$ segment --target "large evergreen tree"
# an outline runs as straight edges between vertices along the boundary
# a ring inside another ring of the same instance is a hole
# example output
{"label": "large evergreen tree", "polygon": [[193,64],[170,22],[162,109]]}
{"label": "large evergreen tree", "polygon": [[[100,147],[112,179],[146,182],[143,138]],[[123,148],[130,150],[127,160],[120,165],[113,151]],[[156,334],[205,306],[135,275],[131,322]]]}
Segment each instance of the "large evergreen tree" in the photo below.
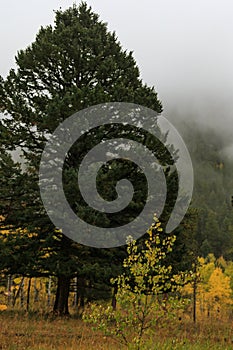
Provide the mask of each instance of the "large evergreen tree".
{"label": "large evergreen tree", "polygon": [[[81,246],[59,233],[50,221],[43,207],[40,197],[38,181],[38,172],[41,155],[48,137],[58,125],[73,113],[93,105],[108,102],[133,102],[150,108],[159,113],[163,110],[155,90],[142,82],[139,75],[139,70],[131,52],[123,50],[115,34],[108,31],[106,24],[100,21],[98,16],[83,2],[80,6],[74,6],[64,11],[56,11],[55,24],[40,28],[34,42],[27,48],[18,52],[16,59],[16,69],[11,70],[5,80],[0,80],[0,109],[6,115],[1,121],[1,151],[2,176],[0,180],[1,194],[1,212],[4,217],[1,227],[13,231],[20,228],[33,233],[34,240],[32,245],[27,245],[29,260],[31,249],[41,251],[41,254],[34,256],[33,266],[38,268],[37,273],[55,274],[58,278],[58,286],[55,305],[55,310],[62,314],[68,312],[69,280],[76,275],[93,282],[93,264],[101,271],[101,260],[102,268],[110,265],[109,273],[105,280],[117,274],[119,270],[112,265],[119,266],[124,256],[122,249],[98,250]],[[104,129],[99,129],[94,137],[87,133],[81,144],[73,146],[64,164],[64,187],[72,209],[77,211],[77,199],[74,195],[74,189],[78,191],[75,170],[86,151],[103,137],[114,137],[120,131],[116,127]],[[131,132],[131,139],[142,141],[154,151],[163,165],[172,165],[173,161],[165,147],[157,141],[153,141],[142,131]],[[169,172],[168,167],[166,173],[167,181],[170,186],[168,202],[164,208],[165,218],[175,201],[177,193],[177,174]],[[119,166],[114,160],[111,164],[113,169],[118,170],[122,167],[121,176],[131,177],[132,182],[140,174],[139,170],[130,168],[128,162]],[[101,178],[106,180],[111,187],[119,179],[119,175],[106,175],[110,167],[102,168],[102,175],[99,179],[101,190]],[[23,156],[23,166],[13,164],[7,151],[20,150]],[[26,236],[17,235],[14,242],[23,249]],[[139,212],[143,201],[140,193],[131,205],[131,212],[135,211],[135,203],[140,201]],[[92,212],[84,206],[83,217],[92,217]],[[114,199],[114,192],[106,193],[109,200]],[[101,216],[100,221],[109,220],[106,216]],[[138,187],[142,186],[143,176],[141,176]],[[21,270],[26,265],[22,261]]]}

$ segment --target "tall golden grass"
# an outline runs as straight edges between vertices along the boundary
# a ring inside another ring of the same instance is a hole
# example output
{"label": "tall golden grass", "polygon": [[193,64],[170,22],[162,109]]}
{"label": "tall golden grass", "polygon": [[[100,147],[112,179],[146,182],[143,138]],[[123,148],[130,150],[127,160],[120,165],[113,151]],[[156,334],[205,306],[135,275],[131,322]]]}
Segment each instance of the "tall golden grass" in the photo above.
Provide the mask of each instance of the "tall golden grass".
{"label": "tall golden grass", "polygon": [[[125,349],[122,345],[98,332],[92,330],[91,326],[86,324],[80,319],[74,315],[68,318],[56,318],[48,314],[47,316],[36,313],[29,313],[13,310],[0,311],[0,349],[3,350],[56,350],[105,350],[110,349],[112,350]],[[184,316],[176,319],[162,326],[152,330],[146,349],[153,350],[183,349],[202,350],[208,349],[221,350],[228,350],[233,349],[233,323],[228,320],[222,320],[204,318],[199,320],[195,326],[190,317]]]}

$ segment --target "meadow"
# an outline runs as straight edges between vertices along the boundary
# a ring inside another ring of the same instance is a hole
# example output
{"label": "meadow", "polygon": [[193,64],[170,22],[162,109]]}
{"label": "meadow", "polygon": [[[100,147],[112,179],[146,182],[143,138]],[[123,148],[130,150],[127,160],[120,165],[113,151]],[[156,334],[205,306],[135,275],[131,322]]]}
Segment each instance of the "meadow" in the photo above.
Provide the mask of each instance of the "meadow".
{"label": "meadow", "polygon": [[[105,336],[99,331],[94,331],[90,325],[83,322],[80,317],[74,314],[69,317],[64,317],[60,318],[52,316],[52,314],[41,314],[37,312],[26,312],[14,310],[6,310],[0,312],[0,350],[7,350],[77,350],[75,349],[86,350],[92,349],[99,350],[107,350],[128,349],[115,340]],[[206,318],[200,319],[194,325],[192,319],[186,316],[172,320],[168,323],[151,330],[151,335],[148,339],[145,349],[158,350],[179,350],[183,349],[202,350],[228,350],[233,349],[233,322],[226,319],[210,319]]]}

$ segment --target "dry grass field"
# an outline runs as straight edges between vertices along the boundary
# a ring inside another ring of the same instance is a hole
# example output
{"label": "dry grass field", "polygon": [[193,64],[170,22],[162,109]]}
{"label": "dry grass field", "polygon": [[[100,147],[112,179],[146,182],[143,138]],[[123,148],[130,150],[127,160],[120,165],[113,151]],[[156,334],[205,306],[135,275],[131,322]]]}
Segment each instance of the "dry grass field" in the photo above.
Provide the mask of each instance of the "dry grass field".
{"label": "dry grass field", "polygon": [[[126,349],[123,345],[110,338],[106,337],[100,332],[93,331],[90,325],[75,317],[65,318],[54,318],[50,316],[45,316],[37,314],[30,314],[14,311],[7,310],[0,312],[0,350],[7,350],[74,350],[78,349],[83,350],[108,350]],[[221,320],[201,320],[194,326],[191,320],[186,319],[185,321],[173,321],[165,326],[154,330],[148,342],[146,349],[157,350],[176,350],[184,349],[201,350],[227,350],[233,349],[233,324],[229,322]]]}

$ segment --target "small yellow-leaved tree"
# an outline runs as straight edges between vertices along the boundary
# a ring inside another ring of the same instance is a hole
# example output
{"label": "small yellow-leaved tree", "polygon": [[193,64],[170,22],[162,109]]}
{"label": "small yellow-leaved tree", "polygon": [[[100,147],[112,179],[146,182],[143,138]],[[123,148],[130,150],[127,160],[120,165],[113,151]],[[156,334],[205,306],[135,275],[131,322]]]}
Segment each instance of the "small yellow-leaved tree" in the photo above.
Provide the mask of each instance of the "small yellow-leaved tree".
{"label": "small yellow-leaved tree", "polygon": [[174,297],[174,292],[184,283],[186,278],[185,274],[175,275],[172,272],[172,266],[166,266],[165,262],[167,254],[171,251],[176,237],[162,235],[162,229],[159,221],[155,218],[155,222],[147,232],[147,236],[141,249],[133,239],[129,237],[127,243],[127,251],[128,255],[123,264],[125,272],[116,279],[112,281],[113,285],[117,283],[118,289],[116,296],[117,304],[116,311],[111,306],[95,305],[91,305],[89,310],[85,312],[83,317],[85,321],[94,324],[96,329],[102,330],[107,335],[113,336],[129,348],[136,349],[141,349],[149,338],[152,327],[154,327],[165,318],[171,316],[178,307],[182,307],[182,301]]}

